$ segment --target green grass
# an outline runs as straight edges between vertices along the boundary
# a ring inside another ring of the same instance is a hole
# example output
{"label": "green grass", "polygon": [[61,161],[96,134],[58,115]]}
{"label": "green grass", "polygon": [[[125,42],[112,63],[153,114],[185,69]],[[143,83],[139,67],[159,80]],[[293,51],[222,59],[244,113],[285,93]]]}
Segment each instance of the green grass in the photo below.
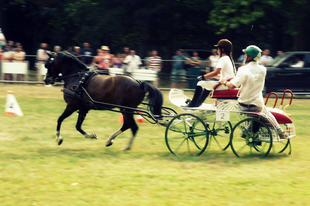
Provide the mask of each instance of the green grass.
{"label": "green grass", "polygon": [[[169,153],[164,141],[164,128],[149,124],[139,124],[140,128],[131,151],[121,151],[127,144],[131,135],[129,131],[122,134],[115,140],[113,146],[106,148],[105,143],[110,134],[116,130],[122,125],[116,122],[120,114],[104,111],[90,111],[83,125],[84,129],[88,132],[93,132],[98,135],[99,140],[86,139],[74,129],[77,117],[77,112],[64,121],[61,132],[64,141],[61,146],[57,146],[55,140],[55,131],[57,119],[65,107],[60,87],[47,88],[42,86],[0,85],[0,108],[3,112],[0,119],[0,205],[137,205],[309,205],[310,197],[310,166],[309,162],[310,158],[309,150],[310,142],[308,135],[309,125],[309,109],[310,99],[294,99],[292,106],[287,109],[294,121],[298,136],[292,140],[292,154],[272,154],[265,159],[253,158],[238,159],[232,152],[230,148],[225,152],[218,150],[214,144],[198,157],[176,157]],[[4,115],[4,107],[6,99],[7,90],[13,91],[24,113],[23,117],[8,116]],[[171,106],[165,92],[165,105]]]}

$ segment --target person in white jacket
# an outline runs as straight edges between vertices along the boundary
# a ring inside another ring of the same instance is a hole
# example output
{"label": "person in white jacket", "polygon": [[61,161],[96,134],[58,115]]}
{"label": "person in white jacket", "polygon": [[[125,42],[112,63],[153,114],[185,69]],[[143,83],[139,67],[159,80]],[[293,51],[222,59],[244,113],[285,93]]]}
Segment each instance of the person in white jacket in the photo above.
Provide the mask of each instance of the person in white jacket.
{"label": "person in white jacket", "polygon": [[223,79],[219,82],[230,89],[232,89],[240,87],[240,95],[238,99],[238,106],[241,111],[256,111],[264,113],[269,117],[274,124],[277,130],[280,139],[284,139],[288,137],[287,136],[282,129],[275,118],[269,110],[268,111],[265,105],[264,105],[262,92],[265,82],[266,73],[267,69],[263,66],[258,64],[258,60],[260,59],[262,50],[258,47],[254,45],[249,45],[246,49],[242,50],[245,52],[246,65],[239,68],[237,73],[235,77],[228,82],[227,83],[227,79]]}

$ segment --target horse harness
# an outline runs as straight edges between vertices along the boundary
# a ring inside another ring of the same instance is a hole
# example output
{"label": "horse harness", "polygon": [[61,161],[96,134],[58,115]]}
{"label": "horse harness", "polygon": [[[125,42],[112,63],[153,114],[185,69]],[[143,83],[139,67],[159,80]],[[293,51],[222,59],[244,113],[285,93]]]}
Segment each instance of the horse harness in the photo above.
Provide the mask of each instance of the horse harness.
{"label": "horse harness", "polygon": [[87,103],[95,108],[97,108],[97,107],[92,100],[87,100],[82,97],[83,92],[84,92],[88,95],[86,96],[90,96],[85,88],[87,87],[91,79],[98,74],[96,71],[87,71],[83,72],[79,72],[76,74],[66,76],[62,77],[59,77],[60,80],[68,78],[72,76],[79,76],[79,78],[78,83],[74,85],[70,88],[71,90],[64,88],[62,91],[65,95],[81,100],[81,104],[82,102],[85,107]]}

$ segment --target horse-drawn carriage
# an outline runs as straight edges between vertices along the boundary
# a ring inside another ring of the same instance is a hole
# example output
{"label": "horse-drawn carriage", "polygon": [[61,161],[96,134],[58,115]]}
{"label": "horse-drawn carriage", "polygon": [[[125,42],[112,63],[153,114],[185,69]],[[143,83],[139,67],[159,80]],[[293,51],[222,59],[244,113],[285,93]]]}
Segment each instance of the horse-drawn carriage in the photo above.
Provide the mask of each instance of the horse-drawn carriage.
{"label": "horse-drawn carriage", "polygon": [[[174,89],[170,90],[169,98],[172,103],[183,111],[180,115],[173,108],[162,106],[163,98],[160,90],[145,82],[141,82],[129,77],[118,75],[112,77],[105,75],[100,75],[95,72],[89,71],[86,66],[70,53],[63,52],[53,53],[48,52],[49,58],[45,65],[47,72],[45,82],[51,84],[58,80],[64,81],[64,96],[67,106],[63,113],[58,120],[56,130],[56,140],[59,145],[63,142],[60,132],[62,121],[76,111],[80,114],[75,128],[86,138],[97,139],[95,134],[86,132],[80,128],[89,110],[108,110],[123,113],[124,122],[121,128],[115,132],[108,138],[106,146],[111,146],[117,136],[128,129],[132,130],[132,136],[126,149],[130,149],[138,128],[132,115],[140,115],[151,123],[157,123],[166,125],[165,138],[167,146],[171,153],[176,154],[188,153],[198,155],[202,154],[212,141],[223,151],[230,147],[237,157],[258,154],[263,157],[267,156],[271,150],[281,153],[289,147],[289,155],[291,151],[290,139],[295,137],[295,128],[291,119],[285,112],[286,106],[282,112],[283,99],[288,91],[291,95],[289,106],[292,102],[293,94],[289,89],[284,92],[279,109],[273,108],[271,112],[287,134],[288,139],[280,139],[274,124],[264,113],[245,111],[240,111],[237,106],[238,89],[219,91],[215,88],[210,97],[216,99],[214,104],[204,104],[196,108],[182,106],[188,100],[181,90]],[[278,98],[275,92],[267,96],[266,103],[272,94],[276,95],[275,108]],[[150,101],[146,103],[142,102],[147,93]],[[231,114],[237,114],[234,120]],[[233,128],[232,121],[237,121]],[[275,147],[276,143],[280,146]]]}

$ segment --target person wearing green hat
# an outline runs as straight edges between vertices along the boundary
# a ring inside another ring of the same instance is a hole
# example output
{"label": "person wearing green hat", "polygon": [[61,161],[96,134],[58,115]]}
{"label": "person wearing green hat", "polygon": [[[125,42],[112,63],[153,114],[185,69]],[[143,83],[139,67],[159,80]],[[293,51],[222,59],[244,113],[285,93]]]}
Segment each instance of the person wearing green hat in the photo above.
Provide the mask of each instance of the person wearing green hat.
{"label": "person wearing green hat", "polygon": [[276,127],[280,139],[284,139],[288,137],[287,136],[282,129],[275,118],[265,105],[264,105],[262,92],[265,82],[266,73],[267,69],[263,66],[258,64],[257,60],[258,61],[261,57],[262,50],[258,47],[254,45],[249,45],[246,49],[242,50],[245,54],[245,66],[240,67],[235,77],[228,82],[227,83],[227,79],[223,79],[219,82],[221,83],[229,88],[229,89],[240,88],[238,102],[238,106],[241,111],[256,111],[264,113],[270,118]]}
{"label": "person wearing green hat", "polygon": [[[233,78],[235,75],[235,67],[232,56],[232,50],[233,46],[231,42],[227,39],[222,39],[214,46],[217,47],[217,52],[220,56],[214,71],[208,73],[197,78],[198,81],[193,98],[186,101],[184,107],[199,107],[205,100],[213,89],[215,85],[219,84],[219,81],[213,79],[217,79],[219,75],[220,76],[219,80],[223,79]],[[226,90],[227,86],[221,85],[216,90]]]}

